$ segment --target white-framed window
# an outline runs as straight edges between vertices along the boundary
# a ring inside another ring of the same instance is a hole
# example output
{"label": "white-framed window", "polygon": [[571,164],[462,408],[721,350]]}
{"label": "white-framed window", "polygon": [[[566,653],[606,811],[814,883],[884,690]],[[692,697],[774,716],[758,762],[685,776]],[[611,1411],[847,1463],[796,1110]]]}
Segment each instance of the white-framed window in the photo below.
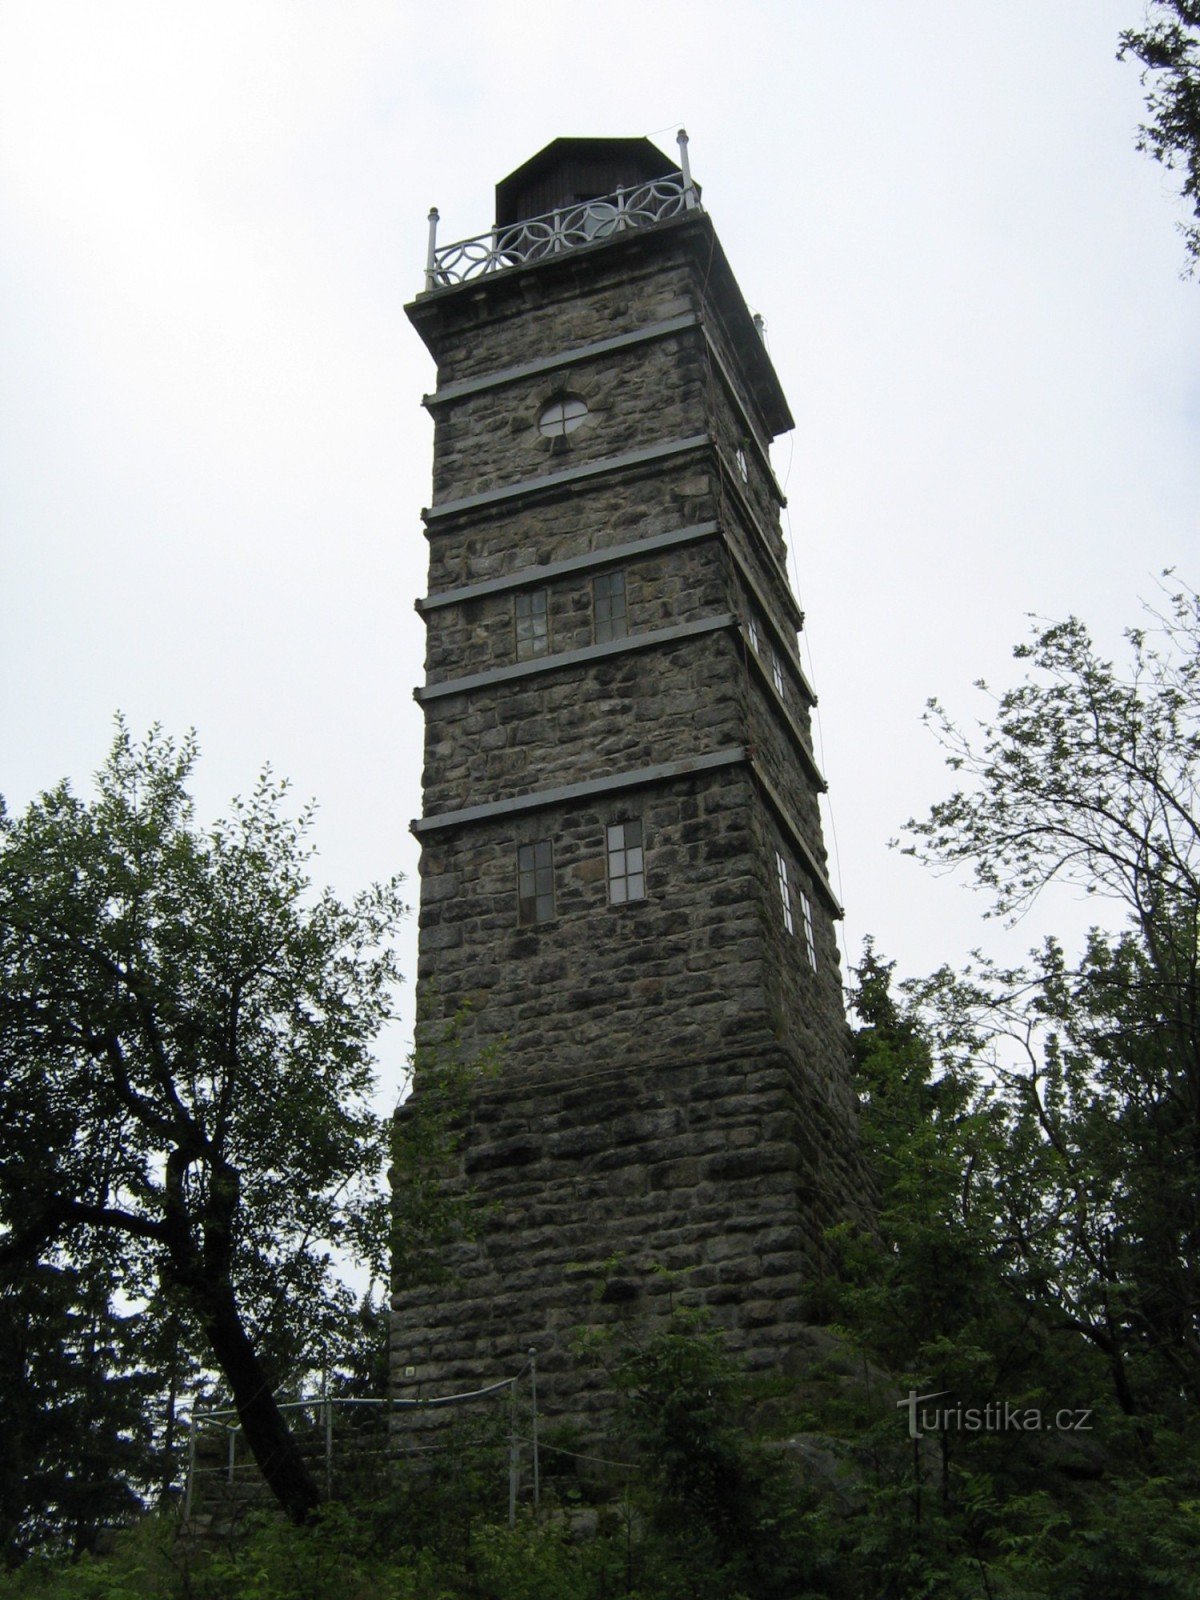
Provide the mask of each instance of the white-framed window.
{"label": "white-framed window", "polygon": [[782,698],[784,693],[784,682],[781,665],[778,655],[774,649],[770,647],[769,654],[772,680],[777,694]]}
{"label": "white-framed window", "polygon": [[807,958],[812,971],[816,971],[817,963],[813,919],[811,902],[808,895],[803,891],[798,891],[804,932]]}
{"label": "white-framed window", "polygon": [[547,654],[549,646],[548,615],[548,595],[545,589],[518,592],[514,600],[514,619],[517,659],[527,659]]}
{"label": "white-framed window", "polygon": [[518,895],[518,920],[522,925],[551,921],[555,915],[553,860],[552,841],[548,839],[518,846],[517,859]]}
{"label": "white-framed window", "polygon": [[759,634],[756,620],[753,615],[749,616],[747,625],[749,640],[752,648],[757,655],[760,651]]}
{"label": "white-framed window", "polygon": [[794,935],[794,922],[788,874],[787,864],[782,855],[776,850],[775,856],[777,879],[781,901],[785,929],[789,935]]}
{"label": "white-framed window", "polygon": [[645,898],[645,873],[642,822],[636,818],[608,825],[606,829],[606,857],[609,903],[615,905]]}
{"label": "white-framed window", "polygon": [[552,439],[560,438],[575,431],[584,421],[590,412],[586,402],[580,395],[564,393],[554,397],[543,406],[538,416],[538,428],[543,436]]}
{"label": "white-framed window", "polygon": [[748,464],[745,450],[743,446],[738,446],[735,453],[735,459],[739,475],[744,484],[748,482]]}
{"label": "white-framed window", "polygon": [[593,580],[593,613],[595,642],[599,643],[627,636],[627,610],[625,572],[618,570],[597,575]]}

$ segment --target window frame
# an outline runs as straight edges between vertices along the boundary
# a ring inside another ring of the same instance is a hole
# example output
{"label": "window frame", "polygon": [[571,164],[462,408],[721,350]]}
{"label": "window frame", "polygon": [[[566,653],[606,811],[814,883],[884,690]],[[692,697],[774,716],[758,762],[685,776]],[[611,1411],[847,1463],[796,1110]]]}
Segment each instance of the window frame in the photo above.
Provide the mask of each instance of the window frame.
{"label": "window frame", "polygon": [[518,924],[522,926],[537,926],[555,920],[557,913],[554,878],[553,840],[548,838],[517,844],[517,888]]}
{"label": "window frame", "polygon": [[798,890],[808,963],[812,971],[817,971],[817,960],[813,916],[811,899],[805,890]]}
{"label": "window frame", "polygon": [[774,688],[779,697],[783,699],[785,692],[782,665],[779,655],[774,646],[770,646],[768,650],[772,681]]}
{"label": "window frame", "polygon": [[[566,438],[585,423],[591,412],[585,397],[574,392],[559,391],[544,402],[539,409],[536,422],[540,436],[553,442]],[[557,417],[552,417],[556,407],[558,413]]]}
{"label": "window frame", "polygon": [[795,935],[795,925],[787,863],[781,852],[775,849],[776,880],[780,898],[785,930],[790,937]]}
{"label": "window frame", "polygon": [[[595,574],[592,583],[593,639],[598,644],[628,637],[628,587],[624,567],[609,571]],[[620,587],[606,589],[602,594],[601,585],[616,585]],[[615,608],[614,601],[619,598],[619,611]],[[606,613],[602,618],[601,611],[603,604]]]}
{"label": "window frame", "polygon": [[[609,906],[617,906],[646,900],[645,836],[641,817],[627,817],[605,825],[605,866]],[[630,838],[630,830],[636,830],[636,841]],[[631,861],[631,857],[636,857],[636,866]]]}
{"label": "window frame", "polygon": [[[550,620],[549,589],[544,587],[520,590],[513,597],[514,648],[517,661],[536,659],[550,654]],[[522,624],[528,624],[528,631],[523,632]]]}

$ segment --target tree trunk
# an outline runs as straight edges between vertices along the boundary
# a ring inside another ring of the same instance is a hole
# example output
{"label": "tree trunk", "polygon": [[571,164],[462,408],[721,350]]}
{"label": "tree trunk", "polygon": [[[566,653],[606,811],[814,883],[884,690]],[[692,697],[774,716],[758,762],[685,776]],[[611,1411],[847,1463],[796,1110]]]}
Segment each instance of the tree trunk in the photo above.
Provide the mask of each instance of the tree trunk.
{"label": "tree trunk", "polygon": [[[163,1230],[170,1260],[169,1274],[198,1317],[218,1367],[227,1380],[246,1441],[274,1498],[292,1521],[300,1525],[310,1520],[323,1496],[274,1397],[271,1379],[244,1327],[231,1278],[233,1223],[240,1197],[239,1172],[209,1147],[202,1150],[210,1171],[208,1196],[197,1218],[190,1216],[182,1178],[196,1152],[180,1143],[168,1155]],[[194,1248],[192,1222],[199,1221],[204,1248]]]}
{"label": "tree trunk", "polygon": [[232,1289],[227,1282],[205,1285],[200,1311],[213,1355],[228,1383],[247,1443],[274,1498],[293,1522],[301,1524],[310,1520],[322,1497],[318,1484],[305,1464],[297,1443],[273,1395],[270,1380],[242,1324]]}

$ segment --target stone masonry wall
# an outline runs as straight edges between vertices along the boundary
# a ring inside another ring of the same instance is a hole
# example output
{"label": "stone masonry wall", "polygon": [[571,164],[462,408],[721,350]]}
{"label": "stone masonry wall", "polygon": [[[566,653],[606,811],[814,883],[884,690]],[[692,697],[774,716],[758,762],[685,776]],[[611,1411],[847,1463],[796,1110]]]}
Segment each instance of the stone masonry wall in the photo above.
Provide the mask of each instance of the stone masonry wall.
{"label": "stone masonry wall", "polygon": [[[747,670],[744,721],[746,736],[765,775],[786,803],[793,821],[798,825],[806,844],[822,868],[827,867],[817,792],[798,756],[793,737],[786,728],[779,710],[779,697],[773,686],[767,686],[770,676],[769,667],[765,673]],[[798,705],[786,679],[783,698],[790,714],[795,714]]]}
{"label": "stone masonry wall", "polygon": [[698,454],[670,462],[622,472],[603,483],[603,494],[564,494],[491,509],[487,513],[431,525],[427,532],[430,553],[428,591],[432,594],[564,558],[712,519],[717,509],[710,461]]}
{"label": "stone masonry wall", "polygon": [[477,1240],[457,1246],[448,1260],[452,1284],[401,1289],[394,1301],[393,1362],[402,1395],[452,1392],[496,1380],[519,1370],[530,1347],[537,1351],[546,1420],[583,1420],[604,1401],[604,1381],[574,1352],[576,1334],[586,1326],[665,1315],[673,1304],[705,1305],[757,1368],[783,1365],[801,1324],[805,1269],[817,1217],[799,1206],[802,1161],[819,1159],[811,1139],[805,1141],[788,1058],[777,1048],[678,1058],[662,1054],[653,1070],[627,1060],[619,1043],[592,1070],[567,1071],[535,1084],[499,1082],[478,1092],[468,1120],[458,1182],[471,1184],[486,1205]]}
{"label": "stone masonry wall", "polygon": [[664,250],[665,234],[658,234],[654,251],[647,251],[645,240],[631,238],[618,247],[570,255],[530,270],[440,297],[438,321],[431,334],[440,383],[448,384],[538,359],[550,352],[574,349],[663,321],[694,309],[693,270],[685,254]]}
{"label": "stone masonry wall", "polygon": [[693,758],[739,742],[737,682],[728,665],[737,654],[731,631],[722,630],[567,667],[559,667],[513,682],[502,681],[466,694],[451,694],[426,704],[426,804],[431,812],[448,811],[579,780],[609,776],[667,761]]}
{"label": "stone masonry wall", "polygon": [[[720,613],[729,607],[728,582],[713,539],[705,542],[632,557],[621,565],[625,575],[628,634],[633,635]],[[445,607],[429,615],[426,657],[426,684],[435,684],[460,675],[484,671],[491,667],[514,664],[517,660],[513,590],[506,590]],[[593,573],[582,570],[544,584],[530,584],[547,590],[548,656],[589,646],[594,642]]]}
{"label": "stone masonry wall", "polygon": [[[506,384],[501,407],[489,389],[438,406],[435,444],[434,505],[546,473],[594,462],[658,442],[669,442],[705,431],[704,401],[706,369],[697,333],[689,332],[618,350],[605,357]],[[566,392],[584,398],[589,413],[572,433],[554,441],[541,435],[536,422],[545,403]]]}
{"label": "stone masonry wall", "polygon": [[[727,487],[717,487],[714,496],[717,514],[731,542],[741,555],[765,601],[767,613],[787,640],[795,647],[795,620],[783,597],[784,593],[790,591],[785,570],[761,530],[752,524],[741,503],[729,494]],[[759,610],[759,603],[747,595],[747,610]]]}
{"label": "stone masonry wall", "polygon": [[[773,564],[775,581],[787,582],[785,572],[786,550],[780,526],[780,503],[774,484],[764,471],[759,455],[746,440],[743,420],[730,401],[726,387],[716,375],[712,373],[710,385],[710,426],[725,468],[725,498],[736,501],[739,497],[746,502]],[[746,475],[743,480],[736,456],[740,448],[746,465]]]}
{"label": "stone masonry wall", "polygon": [[[751,859],[753,791],[745,768],[727,768],[662,786],[429,835],[423,847],[418,975],[426,1000],[422,1039],[466,1000],[472,1008],[465,1035],[471,1046],[505,1039],[506,1078],[521,1078],[575,1072],[619,1049],[635,1061],[706,1056],[725,1041],[771,1041],[761,944],[762,890]],[[605,824],[640,815],[646,843],[646,899],[609,906],[604,852]],[[521,926],[517,912],[517,848],[540,839],[553,840],[557,915],[551,922]]]}

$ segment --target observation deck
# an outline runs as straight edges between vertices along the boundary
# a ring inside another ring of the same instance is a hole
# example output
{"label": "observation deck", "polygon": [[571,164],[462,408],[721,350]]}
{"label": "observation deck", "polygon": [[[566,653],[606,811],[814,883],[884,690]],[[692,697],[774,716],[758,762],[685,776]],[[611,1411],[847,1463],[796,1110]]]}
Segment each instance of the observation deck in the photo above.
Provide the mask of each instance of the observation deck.
{"label": "observation deck", "polygon": [[[623,233],[647,228],[701,208],[699,192],[689,173],[686,131],[678,133],[680,160],[676,170],[646,141],[559,140],[497,187],[497,224],[485,233],[446,245],[437,245],[438,210],[430,210],[424,290],[428,294],[616,238]],[[520,215],[523,200],[547,190],[546,174],[579,188],[609,167],[612,149],[619,144],[646,146],[667,170],[646,174],[636,172],[647,164],[641,151],[625,152],[621,166],[630,168],[642,181],[615,184],[611,192],[583,195],[567,193],[566,202],[536,215]],[[603,147],[600,157],[578,154],[586,146]],[[573,147],[564,154],[558,147]]]}

